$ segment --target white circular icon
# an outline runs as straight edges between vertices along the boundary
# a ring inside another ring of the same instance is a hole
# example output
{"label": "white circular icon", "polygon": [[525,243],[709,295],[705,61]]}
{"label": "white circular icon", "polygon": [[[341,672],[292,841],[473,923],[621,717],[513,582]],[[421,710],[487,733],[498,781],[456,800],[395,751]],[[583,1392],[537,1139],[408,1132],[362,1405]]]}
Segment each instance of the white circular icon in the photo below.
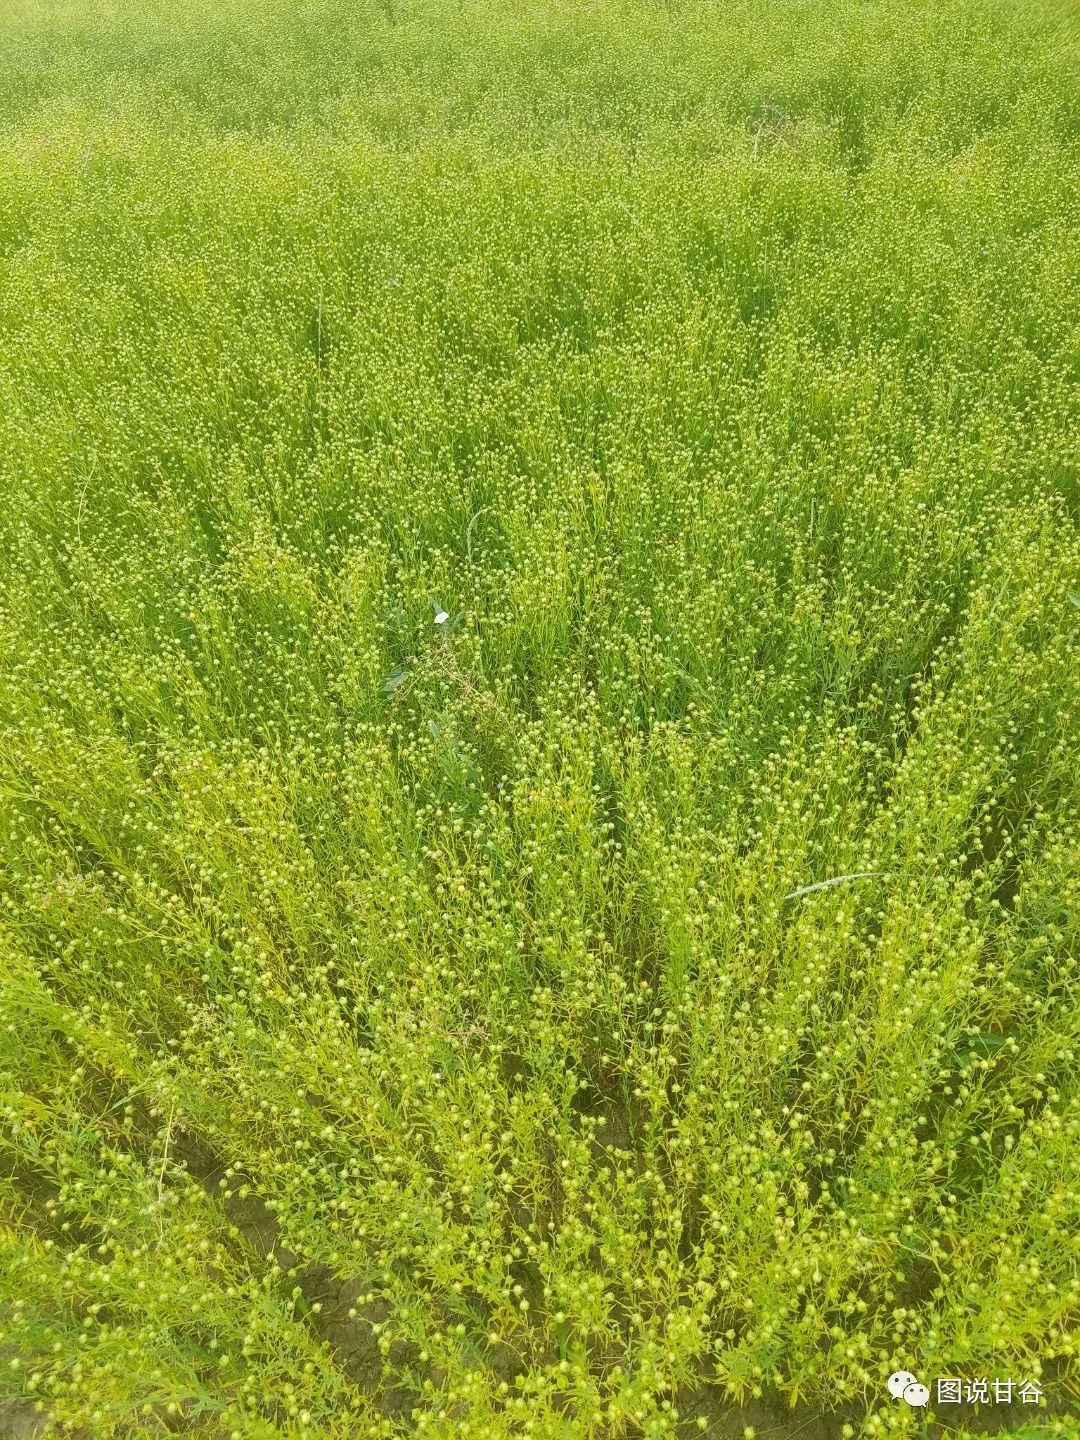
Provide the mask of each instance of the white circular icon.
{"label": "white circular icon", "polygon": [[908,1385],[902,1393],[902,1398],[913,1407],[920,1407],[925,1405],[929,1402],[930,1395],[929,1388],[917,1381]]}
{"label": "white circular icon", "polygon": [[888,1378],[887,1387],[891,1396],[896,1399],[903,1397],[906,1389],[910,1386],[918,1383],[915,1375],[909,1372],[900,1371],[894,1373]]}

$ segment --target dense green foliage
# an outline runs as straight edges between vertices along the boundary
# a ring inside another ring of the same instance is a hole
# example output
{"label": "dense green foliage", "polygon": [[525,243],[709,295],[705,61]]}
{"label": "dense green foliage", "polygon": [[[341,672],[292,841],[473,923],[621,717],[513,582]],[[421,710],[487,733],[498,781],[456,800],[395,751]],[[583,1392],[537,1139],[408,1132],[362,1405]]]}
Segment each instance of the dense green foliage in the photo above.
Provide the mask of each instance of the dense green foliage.
{"label": "dense green foliage", "polygon": [[885,1392],[890,1371],[1042,1378],[1047,1402],[1024,1434],[1077,1434],[1080,1291],[1080,244],[1080,40],[1076,7],[1047,0],[733,0],[729,3],[262,0],[5,0],[0,22],[0,1392],[0,1428],[39,1422],[92,1437],[149,1435],[598,1439],[734,1433],[792,1407],[803,1434],[919,1434],[921,1416]]}

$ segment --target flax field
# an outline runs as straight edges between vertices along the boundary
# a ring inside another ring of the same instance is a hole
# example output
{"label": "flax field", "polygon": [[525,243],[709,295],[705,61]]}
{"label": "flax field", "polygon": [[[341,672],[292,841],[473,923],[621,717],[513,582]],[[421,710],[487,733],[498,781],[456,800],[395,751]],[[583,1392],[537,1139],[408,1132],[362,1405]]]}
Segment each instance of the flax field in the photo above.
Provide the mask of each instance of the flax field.
{"label": "flax field", "polygon": [[[1080,12],[1065,0],[0,0],[0,1436],[204,1440],[856,1440],[1080,1436]],[[892,1393],[899,1371],[929,1400]]]}

